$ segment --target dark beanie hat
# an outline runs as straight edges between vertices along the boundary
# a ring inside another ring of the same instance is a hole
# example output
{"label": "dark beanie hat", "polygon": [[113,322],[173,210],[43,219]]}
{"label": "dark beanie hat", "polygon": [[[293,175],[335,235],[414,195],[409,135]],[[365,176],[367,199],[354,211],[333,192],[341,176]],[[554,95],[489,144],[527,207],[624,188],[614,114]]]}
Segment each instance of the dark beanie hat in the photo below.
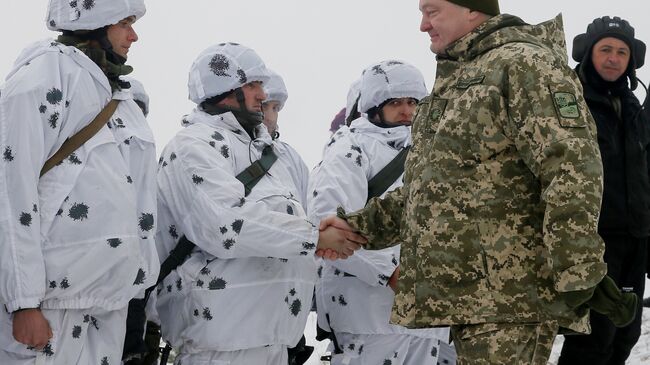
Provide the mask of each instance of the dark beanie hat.
{"label": "dark beanie hat", "polygon": [[478,11],[488,15],[494,16],[500,14],[500,10],[498,0],[447,0],[450,2],[458,5],[464,7],[468,8],[471,10]]}
{"label": "dark beanie hat", "polygon": [[596,18],[592,23],[588,25],[586,33],[580,34],[574,38],[572,55],[575,62],[584,63],[590,60],[591,51],[594,45],[603,38],[612,37],[619,39],[627,44],[631,52],[630,62],[626,74],[630,80],[632,90],[636,88],[637,83],[635,70],[642,67],[645,61],[646,45],[641,41],[635,38],[635,30],[627,21],[618,17],[613,17],[605,16],[600,18]]}

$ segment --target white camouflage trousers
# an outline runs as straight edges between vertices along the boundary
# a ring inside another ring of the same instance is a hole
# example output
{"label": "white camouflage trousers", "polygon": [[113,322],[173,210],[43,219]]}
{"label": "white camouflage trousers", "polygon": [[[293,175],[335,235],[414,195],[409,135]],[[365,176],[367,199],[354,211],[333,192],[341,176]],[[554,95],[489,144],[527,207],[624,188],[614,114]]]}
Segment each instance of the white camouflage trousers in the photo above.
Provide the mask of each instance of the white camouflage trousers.
{"label": "white camouflage trousers", "polygon": [[12,329],[12,315],[3,310],[0,313],[0,364],[5,365],[87,365],[91,364],[104,365],[120,365],[122,355],[126,324],[127,308],[115,311],[61,310],[41,310],[53,330],[53,338],[43,351],[29,350],[26,345],[19,343],[13,338]]}
{"label": "white camouflage trousers", "polygon": [[254,365],[286,365],[288,361],[287,346],[283,345],[271,345],[271,346],[228,352],[212,352],[184,353],[181,349],[181,354],[176,358],[175,365],[180,365],[184,364],[189,365]]}
{"label": "white camouflage trousers", "polygon": [[436,338],[425,338],[409,335],[392,334],[388,335],[357,335],[345,333],[337,333],[336,337],[344,354],[334,354],[333,345],[329,345],[332,353],[331,365],[374,365],[378,364],[395,365],[434,365],[438,364],[439,344],[440,340]]}

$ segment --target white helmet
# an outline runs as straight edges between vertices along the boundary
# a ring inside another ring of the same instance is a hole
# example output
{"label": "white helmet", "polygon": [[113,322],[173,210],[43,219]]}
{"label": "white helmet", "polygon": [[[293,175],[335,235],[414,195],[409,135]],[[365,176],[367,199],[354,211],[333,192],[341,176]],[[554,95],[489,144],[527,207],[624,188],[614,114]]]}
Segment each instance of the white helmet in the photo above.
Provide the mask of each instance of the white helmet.
{"label": "white helmet", "polygon": [[285,84],[281,76],[275,72],[267,68],[269,74],[269,78],[268,82],[264,84],[264,89],[267,96],[266,102],[273,101],[277,101],[279,104],[279,109],[282,110],[288,98],[288,92]]}
{"label": "white helmet", "polygon": [[134,101],[138,102],[138,101],[142,103],[144,116],[147,116],[149,112],[149,97],[144,88],[143,84],[139,81],[133,78],[129,77],[122,77],[123,80],[129,82],[131,86],[130,87],[131,92],[133,96]]}
{"label": "white helmet", "polygon": [[248,83],[257,81],[265,83],[269,80],[269,73],[264,63],[254,50],[236,43],[223,43],[209,47],[203,51],[194,62],[190,70],[188,83],[189,99],[198,105],[207,99],[239,88]]}
{"label": "white helmet", "polygon": [[47,27],[51,30],[56,31],[66,30],[70,31],[85,30],[94,30],[118,23],[127,17],[134,16],[139,19],[145,14],[146,10],[143,0],[50,0],[48,7],[46,18]]}
{"label": "white helmet", "polygon": [[358,111],[358,104],[360,92],[361,80],[363,79],[359,78],[352,83],[348,92],[347,99],[345,117],[345,119],[347,122],[351,115],[352,115]]}
{"label": "white helmet", "polygon": [[381,104],[390,99],[401,98],[413,98],[419,100],[427,95],[427,91],[424,78],[420,71],[411,65],[401,61],[389,60],[371,66],[365,70],[362,75],[360,89],[361,94],[358,107],[358,111],[362,113],[367,113],[371,108],[380,106]]}

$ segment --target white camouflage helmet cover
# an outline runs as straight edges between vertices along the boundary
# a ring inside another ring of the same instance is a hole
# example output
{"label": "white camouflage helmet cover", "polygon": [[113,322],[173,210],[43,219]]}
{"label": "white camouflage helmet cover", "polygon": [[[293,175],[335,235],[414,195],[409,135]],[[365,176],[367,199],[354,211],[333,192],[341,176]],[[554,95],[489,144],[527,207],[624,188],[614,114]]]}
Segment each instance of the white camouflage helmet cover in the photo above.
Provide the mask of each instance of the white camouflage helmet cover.
{"label": "white camouflage helmet cover", "polygon": [[281,76],[272,70],[267,69],[269,76],[269,80],[264,85],[264,90],[267,95],[266,102],[275,101],[279,103],[279,109],[282,110],[288,98],[288,91],[284,82]]}
{"label": "white camouflage helmet cover", "polygon": [[360,88],[362,79],[360,78],[352,83],[348,92],[347,99],[346,107],[345,120],[349,120],[348,119],[352,113],[353,114],[356,110],[352,110],[354,109],[360,94]]}
{"label": "white camouflage helmet cover", "polygon": [[105,26],[116,24],[127,17],[134,16],[138,19],[145,15],[146,10],[144,0],[50,0],[47,11],[46,19],[47,27],[51,30],[56,31],[67,30],[71,31],[82,30],[93,30],[102,28]]}
{"label": "white camouflage helmet cover", "polygon": [[139,101],[143,103],[145,107],[144,113],[146,117],[149,112],[149,97],[144,88],[143,84],[139,81],[133,78],[129,77],[122,77],[123,80],[129,82],[131,86],[129,90],[130,90],[132,94],[135,101]]}
{"label": "white camouflage helmet cover", "polygon": [[427,91],[423,75],[418,69],[411,65],[402,61],[392,60],[388,60],[371,66],[365,70],[362,75],[360,89],[361,96],[359,103],[359,112],[366,113],[370,109],[378,106],[390,99],[401,98],[413,98],[419,100],[423,98],[427,95]]}
{"label": "white camouflage helmet cover", "polygon": [[257,82],[267,83],[269,79],[269,73],[263,61],[254,50],[236,43],[222,43],[209,47],[200,54],[194,62],[190,69],[188,84],[189,94],[189,99],[195,103],[199,104],[209,98],[237,89],[248,83]]}

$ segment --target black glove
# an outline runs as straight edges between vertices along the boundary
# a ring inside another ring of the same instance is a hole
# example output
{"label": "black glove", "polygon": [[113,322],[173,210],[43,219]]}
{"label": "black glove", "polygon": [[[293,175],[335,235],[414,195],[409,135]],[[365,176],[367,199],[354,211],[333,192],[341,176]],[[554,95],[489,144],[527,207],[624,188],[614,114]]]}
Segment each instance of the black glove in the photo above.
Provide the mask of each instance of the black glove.
{"label": "black glove", "polygon": [[613,322],[615,326],[620,328],[629,325],[635,319],[638,305],[638,296],[634,293],[622,293],[614,282],[609,276],[605,276],[601,282],[596,287],[591,298],[587,303],[591,309],[608,317]]}

